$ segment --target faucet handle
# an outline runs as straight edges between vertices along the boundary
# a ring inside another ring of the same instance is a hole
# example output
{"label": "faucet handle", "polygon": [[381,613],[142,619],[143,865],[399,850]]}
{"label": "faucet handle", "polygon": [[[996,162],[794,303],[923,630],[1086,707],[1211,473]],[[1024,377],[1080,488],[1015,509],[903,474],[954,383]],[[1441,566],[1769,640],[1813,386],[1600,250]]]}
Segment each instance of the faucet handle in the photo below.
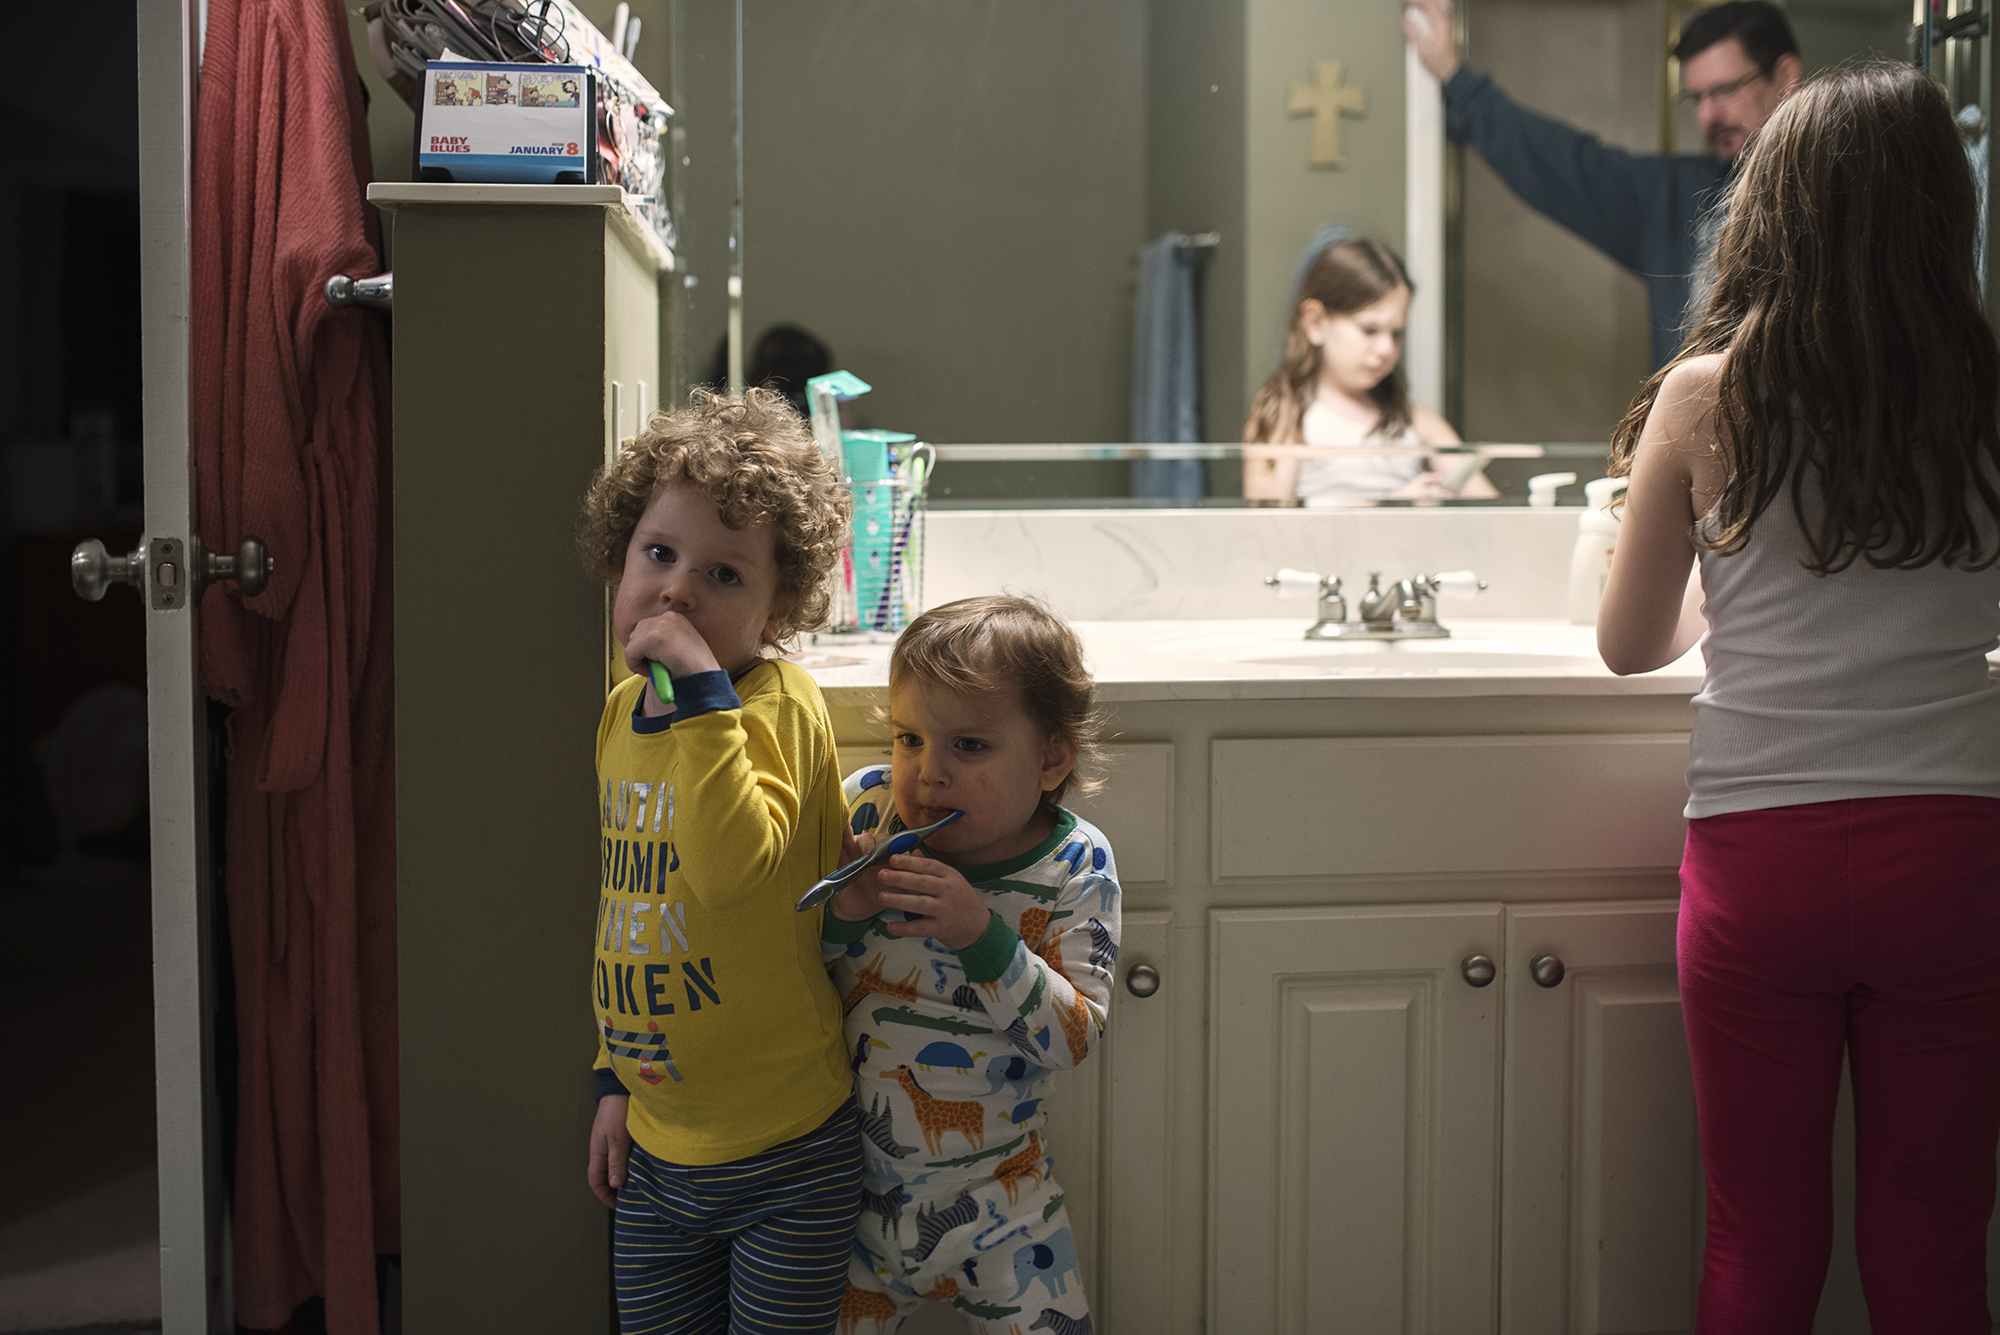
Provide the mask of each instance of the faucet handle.
{"label": "faucet handle", "polygon": [[1457,570],[1419,577],[1419,582],[1426,584],[1438,596],[1460,600],[1470,600],[1489,586],[1471,570]]}
{"label": "faucet handle", "polygon": [[1289,568],[1282,568],[1262,582],[1267,586],[1277,588],[1279,599],[1294,599],[1320,596],[1325,582],[1320,573]]}

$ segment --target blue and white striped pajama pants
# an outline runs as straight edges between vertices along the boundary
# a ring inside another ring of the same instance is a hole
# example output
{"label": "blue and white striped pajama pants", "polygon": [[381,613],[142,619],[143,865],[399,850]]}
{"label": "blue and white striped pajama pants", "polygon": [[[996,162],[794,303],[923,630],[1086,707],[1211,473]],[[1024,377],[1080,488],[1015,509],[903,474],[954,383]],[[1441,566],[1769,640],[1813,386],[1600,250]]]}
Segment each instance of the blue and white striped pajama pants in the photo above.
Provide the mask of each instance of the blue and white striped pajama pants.
{"label": "blue and white striped pajama pants", "polygon": [[856,1105],[851,1099],[814,1131],[744,1159],[720,1165],[691,1166],[668,1163],[633,1144],[615,1215],[613,1257],[618,1310],[624,1335],[825,1335],[838,1319],[858,1211],[862,1162]]}

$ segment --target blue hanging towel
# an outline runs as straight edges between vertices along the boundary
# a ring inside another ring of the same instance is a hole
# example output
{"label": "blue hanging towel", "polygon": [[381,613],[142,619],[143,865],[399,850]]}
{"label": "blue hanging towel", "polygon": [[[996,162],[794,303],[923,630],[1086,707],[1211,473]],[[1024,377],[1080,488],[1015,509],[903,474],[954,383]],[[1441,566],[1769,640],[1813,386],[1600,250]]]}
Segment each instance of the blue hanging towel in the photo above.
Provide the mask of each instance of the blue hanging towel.
{"label": "blue hanging towel", "polygon": [[[1131,437],[1136,444],[1192,443],[1202,441],[1199,331],[1194,252],[1185,245],[1185,234],[1173,231],[1140,250],[1135,310]],[[1204,494],[1201,460],[1136,460],[1133,469],[1133,495],[1140,497],[1195,502]]]}

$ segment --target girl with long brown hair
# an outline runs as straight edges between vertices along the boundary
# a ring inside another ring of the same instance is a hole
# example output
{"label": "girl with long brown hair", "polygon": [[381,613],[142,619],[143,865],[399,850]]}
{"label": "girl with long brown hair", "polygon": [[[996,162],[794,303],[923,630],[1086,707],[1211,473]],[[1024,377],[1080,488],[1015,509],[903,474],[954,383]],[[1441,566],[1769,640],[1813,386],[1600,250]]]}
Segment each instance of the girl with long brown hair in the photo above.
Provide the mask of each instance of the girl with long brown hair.
{"label": "girl with long brown hair", "polygon": [[1857,1144],[1857,1255],[1875,1332],[1989,1332],[1984,1256],[2000,1127],[2000,698],[1986,657],[2000,642],[2000,352],[1980,306],[1971,175],[1942,89],[1909,66],[1870,65],[1823,74],[1785,102],[1752,143],[1731,194],[1709,305],[1681,354],[1645,386],[1613,438],[1614,471],[1632,479],[1597,632],[1605,662],[1621,674],[1663,666],[1702,637],[1707,666],[1692,741],[1677,961],[1710,1204],[1697,1330],[1803,1334],[1811,1328],[1831,1248],[1831,1136],[1843,1055],[1851,1068]]}
{"label": "girl with long brown hair", "polygon": [[[1458,443],[1459,437],[1442,417],[1410,401],[1400,363],[1413,286],[1400,259],[1388,246],[1370,239],[1346,238],[1328,245],[1313,260],[1302,279],[1288,326],[1283,363],[1257,394],[1243,436],[1245,443],[1354,448],[1352,457],[1279,455],[1245,451],[1245,497],[1284,502],[1364,504],[1387,498],[1438,495],[1438,476],[1425,456],[1366,451]],[[1475,473],[1468,494],[1493,494],[1483,476]]]}

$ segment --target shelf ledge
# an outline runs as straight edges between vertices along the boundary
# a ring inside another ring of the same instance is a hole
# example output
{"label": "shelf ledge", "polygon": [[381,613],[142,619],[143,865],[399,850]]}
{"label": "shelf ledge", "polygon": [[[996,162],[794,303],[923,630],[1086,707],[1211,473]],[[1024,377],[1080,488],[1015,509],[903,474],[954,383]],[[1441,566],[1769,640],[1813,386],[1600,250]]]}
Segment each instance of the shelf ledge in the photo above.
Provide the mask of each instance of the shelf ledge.
{"label": "shelf ledge", "polygon": [[628,195],[616,184],[582,185],[559,185],[436,182],[373,182],[367,186],[367,200],[383,211],[393,213],[404,207],[445,205],[590,206],[609,208],[618,225],[645,250],[659,272],[672,272],[676,266],[675,255],[632,208],[638,197]]}

